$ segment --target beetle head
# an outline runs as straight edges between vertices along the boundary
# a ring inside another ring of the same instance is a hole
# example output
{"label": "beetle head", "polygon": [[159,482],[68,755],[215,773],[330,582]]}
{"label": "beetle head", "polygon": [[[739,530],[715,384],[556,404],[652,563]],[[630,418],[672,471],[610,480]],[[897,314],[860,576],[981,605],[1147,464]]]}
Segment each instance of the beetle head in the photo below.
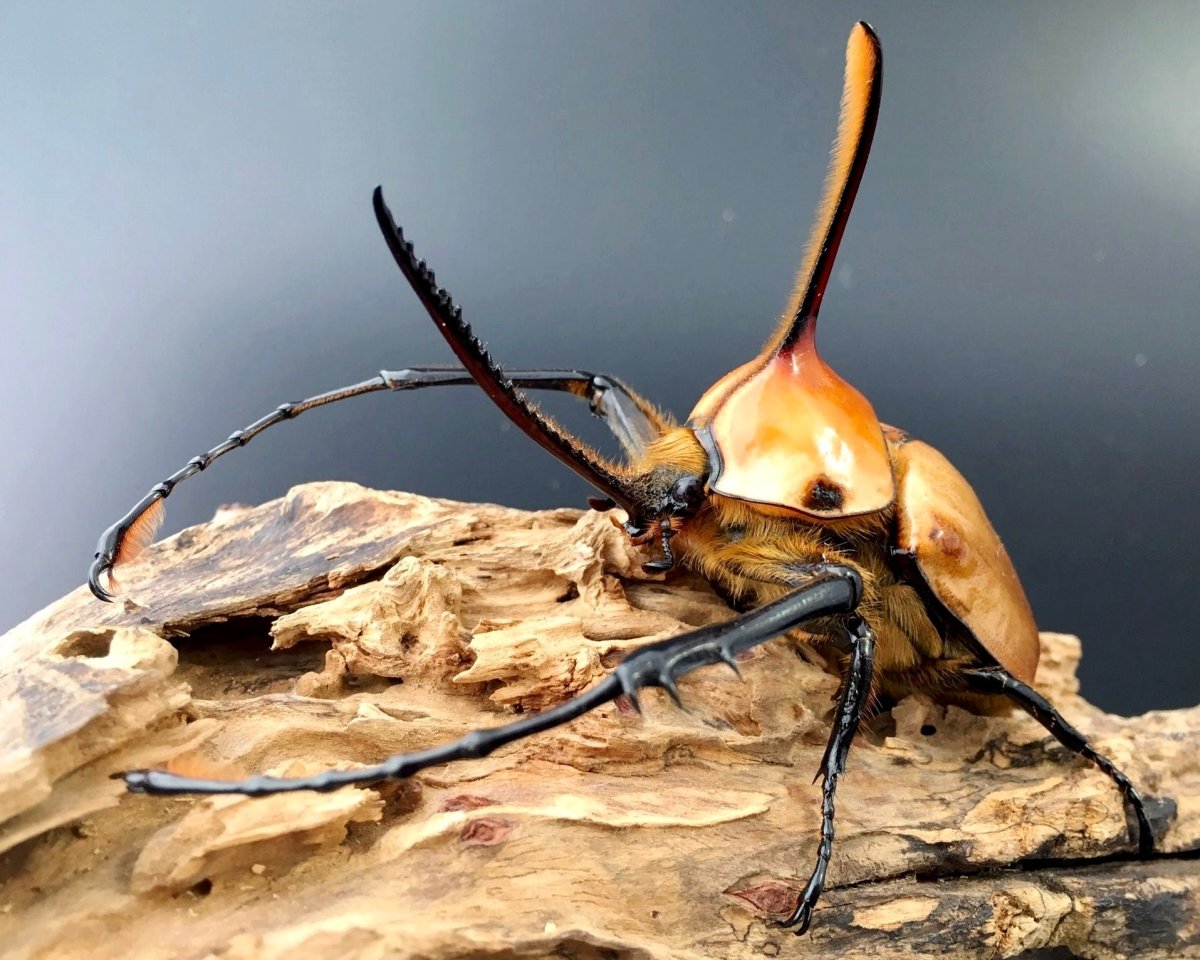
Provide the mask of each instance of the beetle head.
{"label": "beetle head", "polygon": [[[663,555],[644,564],[643,569],[649,573],[665,572],[676,566],[676,558],[669,541],[679,532],[680,524],[695,515],[707,500],[707,471],[661,463],[631,477],[630,488],[635,494],[636,504],[624,523],[613,520],[635,545],[648,544],[658,541]],[[594,499],[589,501],[593,509],[606,510],[616,505],[609,499]]]}
{"label": "beetle head", "polygon": [[650,474],[639,479],[644,483],[643,489],[647,495],[643,501],[643,509],[632,514],[622,527],[631,538],[645,537],[654,525],[690,518],[701,508],[707,496],[704,477],[693,474],[680,474],[670,468],[658,467]]}

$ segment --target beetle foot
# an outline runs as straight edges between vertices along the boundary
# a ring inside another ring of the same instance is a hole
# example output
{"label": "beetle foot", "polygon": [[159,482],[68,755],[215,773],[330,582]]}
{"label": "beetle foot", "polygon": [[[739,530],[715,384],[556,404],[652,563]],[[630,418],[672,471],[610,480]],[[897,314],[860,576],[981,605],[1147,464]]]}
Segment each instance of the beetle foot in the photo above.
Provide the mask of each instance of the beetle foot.
{"label": "beetle foot", "polygon": [[90,590],[97,599],[106,602],[110,602],[114,599],[113,594],[105,585],[104,581],[108,578],[111,585],[110,575],[114,564],[111,557],[103,553],[98,553],[90,567],[87,582]]}
{"label": "beetle foot", "polygon": [[795,909],[788,919],[782,921],[778,924],[783,928],[795,927],[794,934],[800,936],[807,932],[811,924],[813,911],[817,897],[809,898],[807,889],[799,900]]}

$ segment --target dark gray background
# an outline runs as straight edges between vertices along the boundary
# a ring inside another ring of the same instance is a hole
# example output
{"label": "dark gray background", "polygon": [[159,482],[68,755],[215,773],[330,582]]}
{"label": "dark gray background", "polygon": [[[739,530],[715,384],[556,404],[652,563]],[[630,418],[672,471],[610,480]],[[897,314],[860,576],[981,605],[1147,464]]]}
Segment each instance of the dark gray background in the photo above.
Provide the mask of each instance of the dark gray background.
{"label": "dark gray background", "polygon": [[[885,93],[876,144],[823,313],[821,344],[830,363],[871,397],[882,417],[936,443],[971,478],[1015,558],[1042,626],[1085,636],[1084,691],[1105,707],[1126,712],[1198,700],[1196,595],[1200,256],[1200,5],[887,5],[876,3],[735,5],[369,4],[4,4],[0,10],[0,294],[6,331],[0,373],[4,582],[0,626],[7,626],[81,582],[98,534],[161,476],[277,404],[371,375],[378,368],[450,359],[377,237],[369,191],[381,182],[397,216],[502,360],[514,365],[584,365],[616,373],[683,415],[713,380],[757,351],[786,300],[820,186],[835,120],[845,38],[855,15],[872,20],[886,49]],[[529,507],[583,503],[584,487],[509,427],[480,395],[463,390],[358,400],[271,431],[171,497],[166,533],[208,517],[220,502],[261,502],[304,480],[328,478]],[[594,438],[602,435],[582,410],[551,404]]]}

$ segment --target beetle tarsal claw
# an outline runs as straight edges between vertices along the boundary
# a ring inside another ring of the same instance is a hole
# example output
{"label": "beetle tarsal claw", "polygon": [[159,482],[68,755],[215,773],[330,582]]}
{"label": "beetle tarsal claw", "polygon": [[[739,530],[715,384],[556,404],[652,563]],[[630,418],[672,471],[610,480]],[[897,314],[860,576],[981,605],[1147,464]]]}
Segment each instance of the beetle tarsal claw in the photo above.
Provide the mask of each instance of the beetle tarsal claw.
{"label": "beetle tarsal claw", "polygon": [[802,898],[791,916],[786,921],[781,921],[779,925],[786,928],[795,927],[794,934],[800,936],[807,932],[811,924],[812,919],[813,905],[806,900]]}
{"label": "beetle tarsal claw", "polygon": [[123,779],[128,790],[134,793],[148,793],[149,777],[149,771],[145,770],[133,770],[122,773],[117,773],[112,775],[112,779]]}
{"label": "beetle tarsal claw", "polygon": [[[101,554],[97,554],[89,570],[87,581],[88,586],[94,596],[99,600],[106,602],[113,602],[114,594],[110,588],[113,584],[111,577],[111,572],[113,565],[110,559]],[[107,579],[110,587],[106,587],[103,581]]]}

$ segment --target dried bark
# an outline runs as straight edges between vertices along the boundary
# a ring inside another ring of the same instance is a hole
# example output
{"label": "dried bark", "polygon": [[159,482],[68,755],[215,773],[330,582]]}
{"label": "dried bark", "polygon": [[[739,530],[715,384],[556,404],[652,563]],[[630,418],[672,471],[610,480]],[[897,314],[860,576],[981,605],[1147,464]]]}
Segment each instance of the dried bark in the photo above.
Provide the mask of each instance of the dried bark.
{"label": "dried bark", "polygon": [[150,765],[219,776],[343,767],[422,747],[557,701],[595,682],[628,648],[731,615],[704,583],[683,575],[666,582],[642,574],[639,557],[603,516],[566,510],[532,513],[326,484],[310,484],[258,509],[232,509],[153,548],[128,580],[124,604],[101,606],[81,588],[0,639],[0,942],[7,957],[411,958],[866,956],[1003,957],[1040,949],[1092,958],[1200,955],[1200,708],[1125,719],[1104,714],[1076,696],[1077,640],[1045,633],[1038,685],[1149,793],[1162,856],[1134,861],[1119,795],[1104,776],[1064,752],[1026,717],[984,718],[909,697],[859,738],[839,794],[838,837],[828,891],[804,940],[771,925],[808,876],[819,827],[819,794],[811,781],[823,748],[834,680],[794,638],[773,641],[746,658],[743,684],[725,670],[702,671],[681,683],[689,713],[648,692],[644,718],[617,704],[487,758],[428,771],[413,781],[323,795],[175,800],[128,796],[111,772]]}

